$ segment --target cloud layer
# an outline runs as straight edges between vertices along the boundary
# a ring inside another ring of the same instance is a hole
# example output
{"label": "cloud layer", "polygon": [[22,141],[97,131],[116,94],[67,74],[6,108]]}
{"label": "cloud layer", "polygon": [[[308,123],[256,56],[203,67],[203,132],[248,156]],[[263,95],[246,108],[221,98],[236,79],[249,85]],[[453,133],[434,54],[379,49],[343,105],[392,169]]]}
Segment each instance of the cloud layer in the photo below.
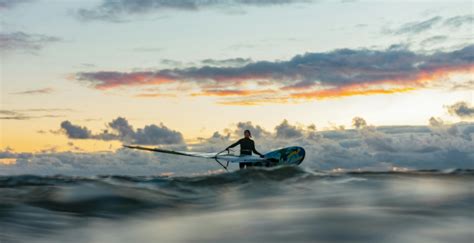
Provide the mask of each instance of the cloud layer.
{"label": "cloud layer", "polygon": [[122,72],[114,71],[80,72],[76,74],[76,80],[89,85],[94,88],[103,90],[121,87],[166,85],[168,91],[173,89],[172,84],[188,85],[198,91],[191,94],[196,95],[231,97],[221,103],[240,104],[246,102],[250,104],[269,102],[286,102],[290,100],[319,99],[359,95],[386,94],[410,91],[424,86],[433,81],[446,77],[454,73],[472,73],[474,68],[474,45],[470,45],[461,49],[448,52],[438,52],[430,54],[417,53],[405,49],[395,48],[389,48],[385,50],[376,50],[360,49],[356,50],[344,49],[321,53],[306,53],[302,55],[298,55],[286,61],[258,61],[249,63],[242,66],[200,66],[183,68],[163,69],[152,71]]}
{"label": "cloud layer", "polygon": [[474,119],[474,106],[466,102],[463,102],[461,101],[447,107],[449,113],[453,115],[457,116],[463,119]]}
{"label": "cloud layer", "polygon": [[412,34],[410,35],[419,34],[428,31],[432,29],[437,26],[440,27],[447,27],[452,29],[455,28],[459,28],[465,25],[470,26],[474,23],[474,15],[462,15],[445,18],[438,16],[432,17],[428,19],[420,21],[417,21],[406,23],[399,27],[398,28],[385,30],[383,31],[386,33],[397,35]]}
{"label": "cloud layer", "polygon": [[50,36],[38,34],[31,34],[23,32],[12,32],[8,33],[0,33],[0,48],[2,52],[15,51],[24,51],[32,53],[35,53],[40,50],[47,45],[52,43],[61,41],[61,39],[57,37]]}
{"label": "cloud layer", "polygon": [[157,125],[153,124],[147,125],[143,128],[134,129],[129,123],[128,120],[122,117],[119,117],[108,123],[107,129],[97,134],[93,134],[89,128],[73,124],[69,121],[63,121],[60,126],[62,130],[67,136],[68,138],[75,139],[87,139],[110,140],[115,140],[127,143],[150,145],[183,144],[184,140],[181,133],[170,129],[163,124]]}
{"label": "cloud layer", "polygon": [[116,22],[121,22],[126,15],[135,15],[146,14],[168,10],[191,11],[196,11],[211,8],[223,8],[247,6],[259,6],[263,7],[267,6],[288,4],[306,2],[311,2],[311,0],[228,0],[157,0],[143,0],[139,1],[133,0],[103,0],[101,4],[95,8],[91,9],[79,9],[77,13],[80,18],[84,20],[100,20]]}
{"label": "cloud layer", "polygon": [[15,7],[20,4],[35,1],[33,0],[0,0],[0,10],[5,9],[10,9]]}
{"label": "cloud layer", "polygon": [[44,94],[48,94],[54,92],[54,89],[52,88],[41,88],[43,89],[38,89],[28,90],[17,92],[12,93],[12,94],[25,95],[31,95]]}
{"label": "cloud layer", "polygon": [[[474,169],[474,123],[460,123],[451,125],[437,124],[433,126],[394,126],[374,127],[369,125],[361,126],[357,129],[322,131],[316,131],[313,125],[307,127],[296,125],[284,121],[272,131],[267,131],[250,122],[240,122],[234,126],[223,131],[224,135],[220,132],[215,132],[210,138],[202,138],[198,143],[186,145],[191,151],[210,152],[219,151],[238,139],[242,134],[242,129],[251,129],[255,138],[257,151],[268,152],[277,148],[296,145],[305,147],[307,157],[301,166],[322,170],[344,169],[351,170],[369,170],[416,169],[436,169],[467,168]],[[33,153],[16,153],[8,149],[0,152],[0,159],[12,159],[17,162],[7,165],[0,165],[0,174],[60,174],[83,175],[112,174],[141,175],[153,175],[171,172],[178,175],[198,173],[205,173],[219,168],[214,161],[123,149],[114,152],[98,153],[49,152]],[[128,134],[132,132],[126,124],[119,120],[115,120],[116,128],[120,130],[122,134]],[[353,119],[359,122],[364,118]],[[161,145],[165,148],[172,145]],[[87,132],[81,135],[90,135]],[[186,146],[180,149],[185,150]]]}
{"label": "cloud layer", "polygon": [[8,110],[0,110],[0,120],[27,120],[41,118],[49,118],[64,117],[63,113],[73,111],[69,109],[56,109],[58,108],[48,109],[41,108],[39,109],[30,109]]}

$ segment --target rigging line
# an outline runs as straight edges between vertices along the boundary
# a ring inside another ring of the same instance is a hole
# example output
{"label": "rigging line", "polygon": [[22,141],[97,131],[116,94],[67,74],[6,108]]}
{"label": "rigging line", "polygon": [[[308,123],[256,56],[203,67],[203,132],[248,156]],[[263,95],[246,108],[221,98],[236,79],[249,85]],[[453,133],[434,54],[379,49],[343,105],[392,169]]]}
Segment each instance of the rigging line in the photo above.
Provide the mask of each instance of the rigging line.
{"label": "rigging line", "polygon": [[[229,170],[227,169],[228,167],[229,162],[227,160],[227,166],[224,166],[218,159],[218,155],[227,150],[224,150],[218,153],[214,156],[215,161],[220,165],[227,171]],[[228,149],[227,152],[229,153]]]}

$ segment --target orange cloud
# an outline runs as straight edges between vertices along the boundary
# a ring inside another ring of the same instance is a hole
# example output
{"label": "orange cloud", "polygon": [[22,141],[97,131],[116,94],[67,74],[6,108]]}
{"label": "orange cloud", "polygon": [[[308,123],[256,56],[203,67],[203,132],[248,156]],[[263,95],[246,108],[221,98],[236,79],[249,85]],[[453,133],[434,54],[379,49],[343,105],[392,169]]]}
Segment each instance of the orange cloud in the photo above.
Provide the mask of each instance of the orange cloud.
{"label": "orange cloud", "polygon": [[277,91],[273,90],[243,90],[233,89],[231,90],[205,90],[199,93],[193,93],[192,96],[249,96],[267,94],[274,93]]}
{"label": "orange cloud", "polygon": [[[474,64],[472,60],[474,53],[474,45],[470,45],[461,49],[448,52],[436,52],[431,54],[417,53],[407,50],[373,50],[361,49],[357,50],[343,49],[320,53],[307,53],[295,56],[289,60],[265,61],[252,62],[240,67],[216,67],[212,66],[167,69],[139,72],[94,72],[78,73],[75,79],[88,83],[98,89],[108,89],[121,86],[132,86],[159,85],[171,83],[179,85],[185,84],[186,88],[192,88],[180,91],[177,87],[166,88],[166,92],[182,93],[193,96],[207,96],[222,97],[218,102],[222,104],[247,104],[278,102],[284,99],[288,102],[300,99],[310,99],[333,98],[362,95],[390,94],[404,92],[429,87],[430,84],[442,84],[442,80],[454,74],[474,74]],[[139,94],[138,97],[160,97],[160,90],[151,94]]]}
{"label": "orange cloud", "polygon": [[253,106],[265,104],[286,104],[290,103],[289,98],[290,97],[284,96],[278,96],[276,97],[258,97],[242,99],[228,99],[219,101],[216,103],[223,105],[246,106]]}
{"label": "orange cloud", "polygon": [[167,83],[176,82],[177,80],[169,75],[165,75],[154,72],[132,72],[128,73],[120,72],[114,72],[103,71],[99,72],[91,72],[79,73],[75,76],[77,80],[90,83],[93,87],[97,89],[104,90],[118,87],[123,86],[133,86],[154,85],[158,85]]}
{"label": "orange cloud", "polygon": [[291,98],[302,99],[316,99],[335,98],[351,96],[362,95],[390,94],[397,93],[406,92],[411,91],[416,89],[408,86],[407,88],[401,88],[379,89],[363,89],[359,90],[355,89],[354,90],[342,88],[323,90],[314,91],[310,92],[296,93],[290,94]]}
{"label": "orange cloud", "polygon": [[170,97],[176,97],[176,94],[172,94],[156,93],[143,93],[135,95],[135,97],[144,98],[153,98]]}
{"label": "orange cloud", "polygon": [[[290,98],[301,99],[318,99],[335,98],[362,95],[369,95],[390,94],[407,92],[426,87],[428,84],[449,76],[453,74],[474,73],[474,65],[465,65],[458,67],[452,67],[440,68],[434,71],[428,72],[421,72],[412,79],[396,80],[383,80],[357,84],[345,85],[340,87],[318,90],[307,92],[298,92],[290,94]],[[294,90],[301,90],[300,87]],[[382,87],[387,86],[389,87]]]}

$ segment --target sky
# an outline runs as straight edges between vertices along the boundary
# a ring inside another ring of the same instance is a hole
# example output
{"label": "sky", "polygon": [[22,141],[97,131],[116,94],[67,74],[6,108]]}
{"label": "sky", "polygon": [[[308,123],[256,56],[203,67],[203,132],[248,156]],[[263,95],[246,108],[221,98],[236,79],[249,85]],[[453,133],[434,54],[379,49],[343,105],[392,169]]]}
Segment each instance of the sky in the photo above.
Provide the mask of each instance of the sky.
{"label": "sky", "polygon": [[[223,147],[240,136],[242,128],[262,130],[261,141],[273,138],[290,139],[304,137],[304,144],[314,135],[354,129],[360,132],[357,137],[366,143],[372,127],[385,127],[389,130],[407,126],[430,129],[428,133],[443,137],[458,128],[457,136],[465,143],[463,149],[472,147],[473,96],[474,84],[474,3],[470,1],[378,1],[278,0],[256,1],[230,0],[221,1],[105,0],[70,1],[48,0],[0,0],[1,23],[0,42],[1,55],[0,158],[4,164],[15,164],[19,157],[80,153],[92,156],[96,153],[116,153],[123,142],[183,149],[220,150],[218,146],[205,146],[213,141]],[[262,145],[266,150],[273,147]]]}

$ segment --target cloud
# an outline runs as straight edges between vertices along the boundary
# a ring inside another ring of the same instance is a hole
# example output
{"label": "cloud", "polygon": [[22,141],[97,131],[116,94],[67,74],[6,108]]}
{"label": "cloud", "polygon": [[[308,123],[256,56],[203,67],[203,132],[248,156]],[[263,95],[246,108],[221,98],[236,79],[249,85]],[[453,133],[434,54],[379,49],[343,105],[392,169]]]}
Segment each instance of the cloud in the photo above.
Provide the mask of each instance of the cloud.
{"label": "cloud", "polygon": [[464,25],[472,26],[474,22],[474,15],[470,14],[472,15],[464,15],[456,16],[446,19],[443,24],[446,26],[458,28]]}
{"label": "cloud", "polygon": [[442,119],[434,117],[431,117],[429,120],[429,125],[433,127],[440,127],[444,125],[444,123]]}
{"label": "cloud", "polygon": [[143,128],[134,129],[129,123],[128,120],[122,117],[118,117],[107,124],[107,129],[98,134],[94,134],[86,127],[75,125],[68,121],[63,121],[61,124],[61,128],[70,139],[88,139],[107,140],[105,141],[114,140],[121,141],[127,143],[150,145],[177,144],[184,144],[184,140],[181,133],[170,129],[163,124],[157,125],[153,124],[147,125]]}
{"label": "cloud", "polygon": [[434,36],[427,38],[420,42],[420,45],[423,46],[430,46],[441,43],[447,40],[448,38],[447,36],[441,35],[438,35]]}
{"label": "cloud", "polygon": [[42,118],[51,118],[64,117],[61,113],[66,112],[73,111],[69,109],[46,109],[40,108],[42,109],[30,109],[8,110],[0,110],[0,120],[26,120]]}
{"label": "cloud", "polygon": [[[290,101],[332,98],[361,95],[388,94],[406,92],[425,87],[428,83],[445,78],[454,73],[470,73],[474,67],[474,45],[470,45],[461,49],[447,52],[437,52],[430,54],[418,53],[402,48],[389,48],[385,50],[353,49],[341,49],[328,52],[316,53],[306,53],[302,55],[297,55],[288,60],[278,61],[256,61],[240,66],[199,66],[182,68],[162,69],[151,71],[123,72],[114,71],[82,72],[76,73],[76,80],[97,89],[110,89],[118,87],[145,86],[158,86],[163,85],[167,91],[173,90],[173,85],[188,85],[198,89],[187,94],[196,95],[223,96],[237,96],[246,98],[219,100],[223,104],[239,104],[282,103]],[[175,92],[187,92],[175,88]]]}
{"label": "cloud", "polygon": [[414,35],[422,33],[432,29],[437,25],[440,27],[449,27],[452,31],[452,29],[456,29],[461,27],[464,25],[472,26],[474,19],[474,15],[470,14],[471,15],[462,15],[450,17],[445,19],[441,16],[437,16],[421,21],[417,21],[406,23],[401,26],[397,28],[391,29],[384,29],[382,32],[395,35],[404,35],[409,34]]}
{"label": "cloud", "polygon": [[449,106],[447,106],[448,112],[452,115],[459,116],[457,117],[463,118],[470,119],[474,118],[474,106],[466,102],[461,101]]}
{"label": "cloud", "polygon": [[192,96],[251,96],[263,94],[271,94],[277,92],[273,90],[252,90],[232,89],[208,89],[198,93],[193,93]]}
{"label": "cloud", "polygon": [[457,83],[453,84],[452,89],[453,90],[474,90],[474,80],[470,80],[465,82],[459,83]]}
{"label": "cloud", "polygon": [[[303,146],[306,151],[306,158],[301,166],[319,170],[331,170],[339,168],[350,170],[390,170],[394,167],[412,169],[452,169],[457,168],[474,169],[474,123],[459,123],[450,125],[444,124],[440,127],[424,126],[389,126],[377,127],[369,126],[358,129],[319,131],[303,126],[294,125],[284,120],[271,132],[263,130],[259,125],[248,122],[239,122],[222,132],[216,131],[210,137],[201,139],[196,143],[188,145],[182,144],[179,149],[173,144],[163,144],[159,147],[204,152],[215,152],[220,151],[242,136],[241,129],[250,128],[255,136],[256,150],[265,153],[281,147],[296,146]],[[6,165],[0,164],[0,174],[55,174],[78,175],[114,174],[131,175],[150,175],[170,172],[180,175],[198,173],[205,173],[219,168],[213,160],[200,159],[124,149],[119,149],[114,152],[86,153],[47,151],[35,153],[18,153],[7,149],[0,152],[0,158],[14,159],[14,163]],[[128,123],[123,120],[112,122],[115,127],[121,131],[121,136],[133,134]],[[237,165],[232,165],[230,169],[237,169]],[[119,137],[119,132],[115,131],[115,135]]]}
{"label": "cloud", "polygon": [[139,72],[127,73],[108,71],[101,71],[99,72],[81,72],[76,75],[77,80],[91,84],[94,88],[101,89],[107,89],[122,86],[135,86],[157,84],[162,84],[166,83],[175,82],[170,74],[161,73],[146,71],[148,72]]}
{"label": "cloud", "polygon": [[69,121],[63,121],[60,126],[61,126],[61,129],[63,129],[68,137],[70,138],[77,139],[86,139],[91,138],[91,131],[85,127],[74,125]]}
{"label": "cloud", "polygon": [[31,95],[44,94],[48,94],[54,92],[54,89],[52,88],[41,88],[43,89],[38,89],[28,90],[19,92],[15,92],[11,94],[24,95]]}
{"label": "cloud", "polygon": [[124,21],[124,17],[128,16],[149,14],[155,12],[161,12],[166,10],[191,11],[197,11],[212,8],[220,8],[228,10],[234,8],[244,6],[248,6],[265,7],[275,5],[286,5],[296,3],[312,2],[309,0],[267,0],[263,1],[259,0],[176,0],[172,1],[166,0],[143,0],[139,1],[131,0],[103,0],[100,5],[92,9],[79,9],[77,12],[79,18],[83,20],[98,20],[116,22]]}
{"label": "cloud", "polygon": [[279,138],[297,138],[302,136],[303,135],[302,130],[293,125],[290,125],[287,120],[284,120],[282,123],[275,127],[276,133],[276,137]]}
{"label": "cloud", "polygon": [[213,59],[206,59],[201,61],[202,65],[218,66],[222,66],[226,67],[230,66],[234,67],[243,66],[252,62],[252,59],[248,58],[232,58],[228,59],[219,60]]}
{"label": "cloud", "polygon": [[262,128],[261,126],[257,125],[253,125],[252,122],[248,121],[249,122],[241,122],[237,123],[236,127],[237,127],[233,133],[236,136],[243,136],[245,130],[250,130],[253,137],[258,138],[264,137],[270,135],[270,132],[267,131]]}
{"label": "cloud", "polygon": [[0,10],[11,9],[15,7],[20,4],[25,3],[32,2],[35,0],[0,0]]}
{"label": "cloud", "polygon": [[361,133],[364,139],[364,141],[368,146],[371,150],[378,152],[397,152],[393,144],[393,139],[385,134],[379,131],[378,131],[373,127],[367,127],[361,131]]}
{"label": "cloud", "polygon": [[438,16],[436,16],[429,19],[422,21],[416,21],[404,24],[400,28],[393,30],[390,31],[390,33],[399,35],[400,34],[418,34],[422,32],[426,31],[430,29],[436,24],[441,22],[442,21],[442,17]]}
{"label": "cloud", "polygon": [[17,51],[25,51],[31,53],[35,53],[43,48],[47,45],[57,42],[61,41],[61,39],[57,37],[50,36],[38,34],[30,34],[23,32],[13,32],[9,33],[0,33],[0,48],[2,52]]}
{"label": "cloud", "polygon": [[352,121],[353,126],[357,129],[365,128],[367,126],[367,122],[363,118],[359,117],[354,117]]}

